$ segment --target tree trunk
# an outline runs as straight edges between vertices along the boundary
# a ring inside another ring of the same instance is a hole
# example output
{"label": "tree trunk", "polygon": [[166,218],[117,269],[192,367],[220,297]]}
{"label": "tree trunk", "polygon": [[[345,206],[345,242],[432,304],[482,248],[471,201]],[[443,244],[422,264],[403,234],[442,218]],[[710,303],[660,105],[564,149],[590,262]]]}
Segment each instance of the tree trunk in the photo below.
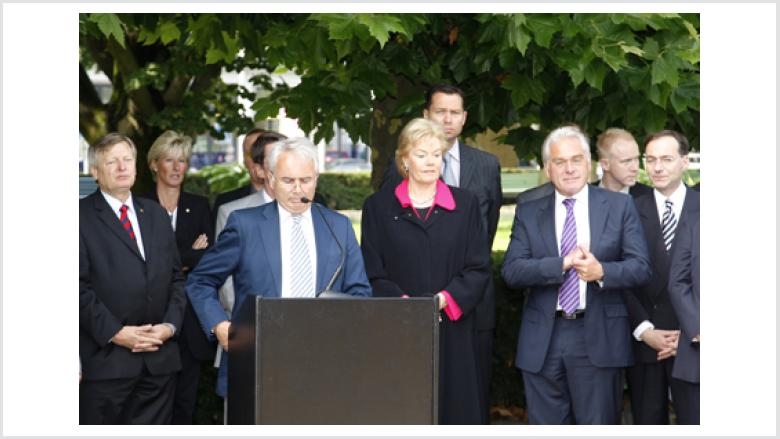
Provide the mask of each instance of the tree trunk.
{"label": "tree trunk", "polygon": [[399,118],[391,116],[400,100],[412,94],[423,93],[422,88],[413,84],[401,76],[397,76],[395,80],[397,92],[395,96],[386,95],[382,100],[373,100],[373,113],[371,122],[370,143],[372,150],[372,166],[371,185],[375,191],[379,189],[388,166],[395,166],[394,160],[397,143],[400,132],[407,122],[415,117],[421,117],[422,115],[411,115]]}

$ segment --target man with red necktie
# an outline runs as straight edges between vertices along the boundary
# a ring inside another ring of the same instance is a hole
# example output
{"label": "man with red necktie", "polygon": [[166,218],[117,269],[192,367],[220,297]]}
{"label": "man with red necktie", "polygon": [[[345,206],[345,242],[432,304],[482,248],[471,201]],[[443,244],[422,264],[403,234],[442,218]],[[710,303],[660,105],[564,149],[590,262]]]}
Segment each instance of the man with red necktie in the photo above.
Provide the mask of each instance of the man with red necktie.
{"label": "man with red necktie", "polygon": [[98,182],[99,190],[79,201],[79,294],[80,308],[79,331],[79,353],[82,366],[82,378],[79,391],[79,424],[166,424],[171,422],[175,374],[181,367],[178,345],[173,337],[181,323],[185,305],[184,282],[174,234],[167,213],[156,202],[133,197],[130,191],[136,176],[136,149],[131,139],[112,132],[91,145],[88,152],[91,172]]}

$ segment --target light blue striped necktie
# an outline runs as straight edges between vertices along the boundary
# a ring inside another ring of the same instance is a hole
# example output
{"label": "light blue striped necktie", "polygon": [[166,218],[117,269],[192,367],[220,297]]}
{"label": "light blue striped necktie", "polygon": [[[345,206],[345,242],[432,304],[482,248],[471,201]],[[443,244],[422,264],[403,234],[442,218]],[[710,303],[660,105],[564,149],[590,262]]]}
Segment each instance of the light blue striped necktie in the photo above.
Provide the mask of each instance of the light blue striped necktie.
{"label": "light blue striped necktie", "polygon": [[302,220],[302,215],[292,215],[293,219],[291,241],[291,268],[290,272],[291,286],[290,290],[292,297],[313,297],[311,267],[307,243],[303,234],[301,222]]}

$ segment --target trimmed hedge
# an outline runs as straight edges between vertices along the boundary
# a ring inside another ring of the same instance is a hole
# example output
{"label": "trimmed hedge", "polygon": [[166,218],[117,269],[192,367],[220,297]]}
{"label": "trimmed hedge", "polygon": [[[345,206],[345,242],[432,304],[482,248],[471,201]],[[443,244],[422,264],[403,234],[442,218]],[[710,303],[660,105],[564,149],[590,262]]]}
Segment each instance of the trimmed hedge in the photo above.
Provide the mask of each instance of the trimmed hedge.
{"label": "trimmed hedge", "polygon": [[[337,210],[361,210],[364,201],[372,192],[369,173],[323,173],[318,177],[317,193],[325,199],[325,203],[329,208]],[[218,194],[238,188],[249,183],[250,178],[248,173],[243,167],[236,164],[219,164],[202,168],[195,172],[189,173],[184,183],[184,190],[189,192],[207,197],[212,205]]]}

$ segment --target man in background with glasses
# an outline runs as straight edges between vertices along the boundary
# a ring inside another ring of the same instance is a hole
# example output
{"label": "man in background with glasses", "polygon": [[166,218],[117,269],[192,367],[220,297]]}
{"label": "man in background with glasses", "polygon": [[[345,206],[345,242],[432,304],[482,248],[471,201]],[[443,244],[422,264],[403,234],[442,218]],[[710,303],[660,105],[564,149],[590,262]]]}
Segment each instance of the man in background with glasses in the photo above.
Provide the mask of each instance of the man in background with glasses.
{"label": "man in background with glasses", "polygon": [[698,423],[698,404],[692,409],[691,399],[698,397],[698,386],[674,378],[673,370],[678,343],[693,343],[693,340],[680,340],[680,323],[670,300],[668,288],[671,264],[679,234],[690,229],[681,226],[690,221],[699,222],[699,193],[686,187],[682,182],[683,174],[688,166],[689,145],[685,136],[673,130],[663,130],[649,136],[645,141],[645,169],[654,186],[652,193],[634,198],[641,219],[647,246],[649,250],[653,275],[650,283],[626,296],[634,339],[635,365],[627,369],[627,376],[631,398],[632,412],[635,424],[669,424],[668,406],[670,393],[678,424]]}

